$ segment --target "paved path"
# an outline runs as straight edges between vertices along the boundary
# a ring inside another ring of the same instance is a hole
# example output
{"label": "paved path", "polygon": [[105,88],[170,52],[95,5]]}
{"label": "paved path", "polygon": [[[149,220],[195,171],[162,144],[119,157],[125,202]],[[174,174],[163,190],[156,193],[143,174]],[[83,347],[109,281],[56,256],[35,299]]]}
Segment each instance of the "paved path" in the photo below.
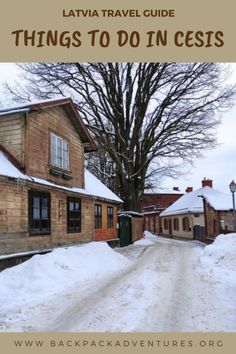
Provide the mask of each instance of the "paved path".
{"label": "paved path", "polygon": [[47,330],[64,331],[151,331],[219,331],[223,329],[232,329],[232,325],[229,321],[229,311],[223,307],[218,297],[217,281],[210,276],[201,274],[199,270],[199,256],[203,248],[199,243],[183,242],[159,239],[155,244],[143,247],[139,246],[121,249],[120,252],[132,259],[134,255],[138,256],[130,267],[114,278],[103,284],[94,284],[94,293],[82,300],[75,298],[65,310],[51,323]]}
{"label": "paved path", "polygon": [[[236,329],[236,317],[222,298],[221,284],[209,273],[204,273],[198,260],[204,246],[199,243],[178,241],[158,238],[148,245],[140,243],[116,250],[131,260],[130,265],[123,271],[107,277],[84,284],[82,289],[77,286],[60,294],[42,304],[25,309],[24,316],[20,315],[20,320],[8,326],[4,326],[3,330],[38,331],[58,331],[103,332],[107,331],[116,332],[133,332],[137,331],[158,332],[193,331],[230,331]],[[106,267],[105,261],[102,266]]]}

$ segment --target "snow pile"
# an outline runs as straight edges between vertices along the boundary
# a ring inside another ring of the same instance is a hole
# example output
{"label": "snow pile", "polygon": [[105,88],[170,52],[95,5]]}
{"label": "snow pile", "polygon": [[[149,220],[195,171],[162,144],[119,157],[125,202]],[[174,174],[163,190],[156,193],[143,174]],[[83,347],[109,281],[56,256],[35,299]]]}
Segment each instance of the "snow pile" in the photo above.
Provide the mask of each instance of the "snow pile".
{"label": "snow pile", "polygon": [[[219,235],[216,239],[212,245],[206,246],[200,258],[200,262],[201,266],[200,272],[205,276],[210,278],[215,279],[218,289],[218,294],[219,298],[222,303],[224,308],[228,308],[229,313],[228,317],[232,317],[232,319],[232,321],[235,320],[235,309],[236,304],[235,300],[236,286],[236,232],[231,234],[223,235]],[[229,322],[231,319],[229,318]]]}
{"label": "snow pile", "polygon": [[59,248],[45,255],[36,255],[29,260],[17,266],[5,270],[0,273],[0,281],[1,285],[0,292],[0,303],[4,305],[4,310],[9,307],[23,305],[21,304],[36,302],[76,285],[83,284],[88,281],[94,280],[95,281],[99,278],[119,271],[127,266],[129,262],[125,257],[117,253],[113,250],[104,242],[97,243],[93,242],[88,244],[80,246],[75,246],[67,248]]}
{"label": "snow pile", "polygon": [[142,241],[143,240],[144,244],[144,245],[151,244],[155,243],[159,238],[158,236],[153,234],[150,232],[145,230],[144,232],[143,239],[141,240],[139,241]]}
{"label": "snow pile", "polygon": [[200,261],[202,265],[210,270],[216,271],[221,268],[230,271],[236,272],[236,232],[231,234],[223,235],[219,235],[216,239],[213,244],[206,246],[200,258]]}
{"label": "snow pile", "polygon": [[156,236],[150,232],[148,231],[144,231],[143,237],[139,240],[135,241],[134,244],[136,246],[144,246],[153,245],[157,240],[157,236]]}

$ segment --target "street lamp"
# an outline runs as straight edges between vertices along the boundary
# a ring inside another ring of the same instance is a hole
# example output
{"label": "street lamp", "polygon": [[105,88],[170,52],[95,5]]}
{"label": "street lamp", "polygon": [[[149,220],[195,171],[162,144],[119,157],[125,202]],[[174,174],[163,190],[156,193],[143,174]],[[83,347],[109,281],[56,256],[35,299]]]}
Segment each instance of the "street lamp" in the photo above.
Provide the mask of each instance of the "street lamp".
{"label": "street lamp", "polygon": [[236,232],[236,219],[235,204],[235,199],[236,183],[235,184],[234,180],[230,183],[229,187],[232,194],[233,208],[233,220],[234,230],[232,230]]}

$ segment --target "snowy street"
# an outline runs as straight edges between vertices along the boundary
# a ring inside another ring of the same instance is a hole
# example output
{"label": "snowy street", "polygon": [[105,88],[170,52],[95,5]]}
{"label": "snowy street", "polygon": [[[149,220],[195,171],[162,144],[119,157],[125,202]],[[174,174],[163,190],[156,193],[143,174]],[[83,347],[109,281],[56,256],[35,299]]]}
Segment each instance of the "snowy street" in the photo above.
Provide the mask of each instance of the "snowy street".
{"label": "snowy street", "polygon": [[[204,331],[236,331],[236,293],[235,257],[222,255],[222,248],[226,250],[232,248],[232,236],[230,245],[224,240],[220,243],[218,249],[215,245],[206,246],[198,242],[188,242],[165,239],[150,235],[146,239],[137,242],[127,247],[111,249],[104,243],[87,245],[79,247],[71,247],[73,253],[77,248],[78,258],[88,247],[87,260],[94,263],[93,269],[88,269],[82,258],[80,274],[80,260],[77,269],[71,258],[68,264],[62,262],[66,259],[65,254],[55,251],[47,255],[34,257],[29,261],[19,266],[2,272],[3,280],[3,289],[7,278],[11,275],[15,288],[12,298],[2,306],[0,313],[0,331],[57,331],[100,332],[108,331],[115,332],[129,332],[140,331],[145,332]],[[13,277],[21,277],[21,267],[27,279],[27,263],[32,273],[36,272],[36,277],[32,274],[32,284],[25,291],[20,284],[16,285]],[[55,271],[51,270],[47,279],[48,268],[53,258],[53,264],[58,268],[58,258],[61,259],[61,276],[59,269]],[[45,272],[45,279],[42,273],[42,279],[37,279],[38,275],[36,268],[38,262],[46,264],[45,268],[39,267],[41,272]],[[55,281],[68,282],[60,288],[53,287],[53,276]],[[8,293],[11,286],[8,281],[8,288],[0,294],[0,299]],[[42,290],[43,284],[50,288]],[[94,252],[98,247],[98,253]]]}

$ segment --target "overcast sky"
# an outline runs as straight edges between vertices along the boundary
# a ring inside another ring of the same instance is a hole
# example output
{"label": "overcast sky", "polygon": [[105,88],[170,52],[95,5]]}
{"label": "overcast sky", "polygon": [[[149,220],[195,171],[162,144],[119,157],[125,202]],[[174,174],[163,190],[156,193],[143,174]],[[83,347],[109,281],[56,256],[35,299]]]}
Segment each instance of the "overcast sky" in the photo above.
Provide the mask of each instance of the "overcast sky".
{"label": "overcast sky", "polygon": [[[217,136],[218,146],[211,151],[204,151],[204,158],[200,158],[194,161],[194,167],[189,166],[189,173],[176,180],[168,179],[163,180],[161,187],[170,189],[174,186],[178,186],[183,192],[188,186],[192,186],[195,189],[201,187],[201,180],[205,177],[213,180],[213,184],[215,188],[224,192],[229,192],[229,184],[233,178],[236,180],[236,103],[233,108],[222,116],[222,122],[217,131]],[[17,70],[14,64],[6,63],[0,63],[0,84],[5,81],[11,82],[17,79]],[[6,102],[8,106],[9,100],[1,94],[0,98],[0,102],[2,105]],[[236,83],[236,63],[231,64],[234,70],[232,80]]]}

